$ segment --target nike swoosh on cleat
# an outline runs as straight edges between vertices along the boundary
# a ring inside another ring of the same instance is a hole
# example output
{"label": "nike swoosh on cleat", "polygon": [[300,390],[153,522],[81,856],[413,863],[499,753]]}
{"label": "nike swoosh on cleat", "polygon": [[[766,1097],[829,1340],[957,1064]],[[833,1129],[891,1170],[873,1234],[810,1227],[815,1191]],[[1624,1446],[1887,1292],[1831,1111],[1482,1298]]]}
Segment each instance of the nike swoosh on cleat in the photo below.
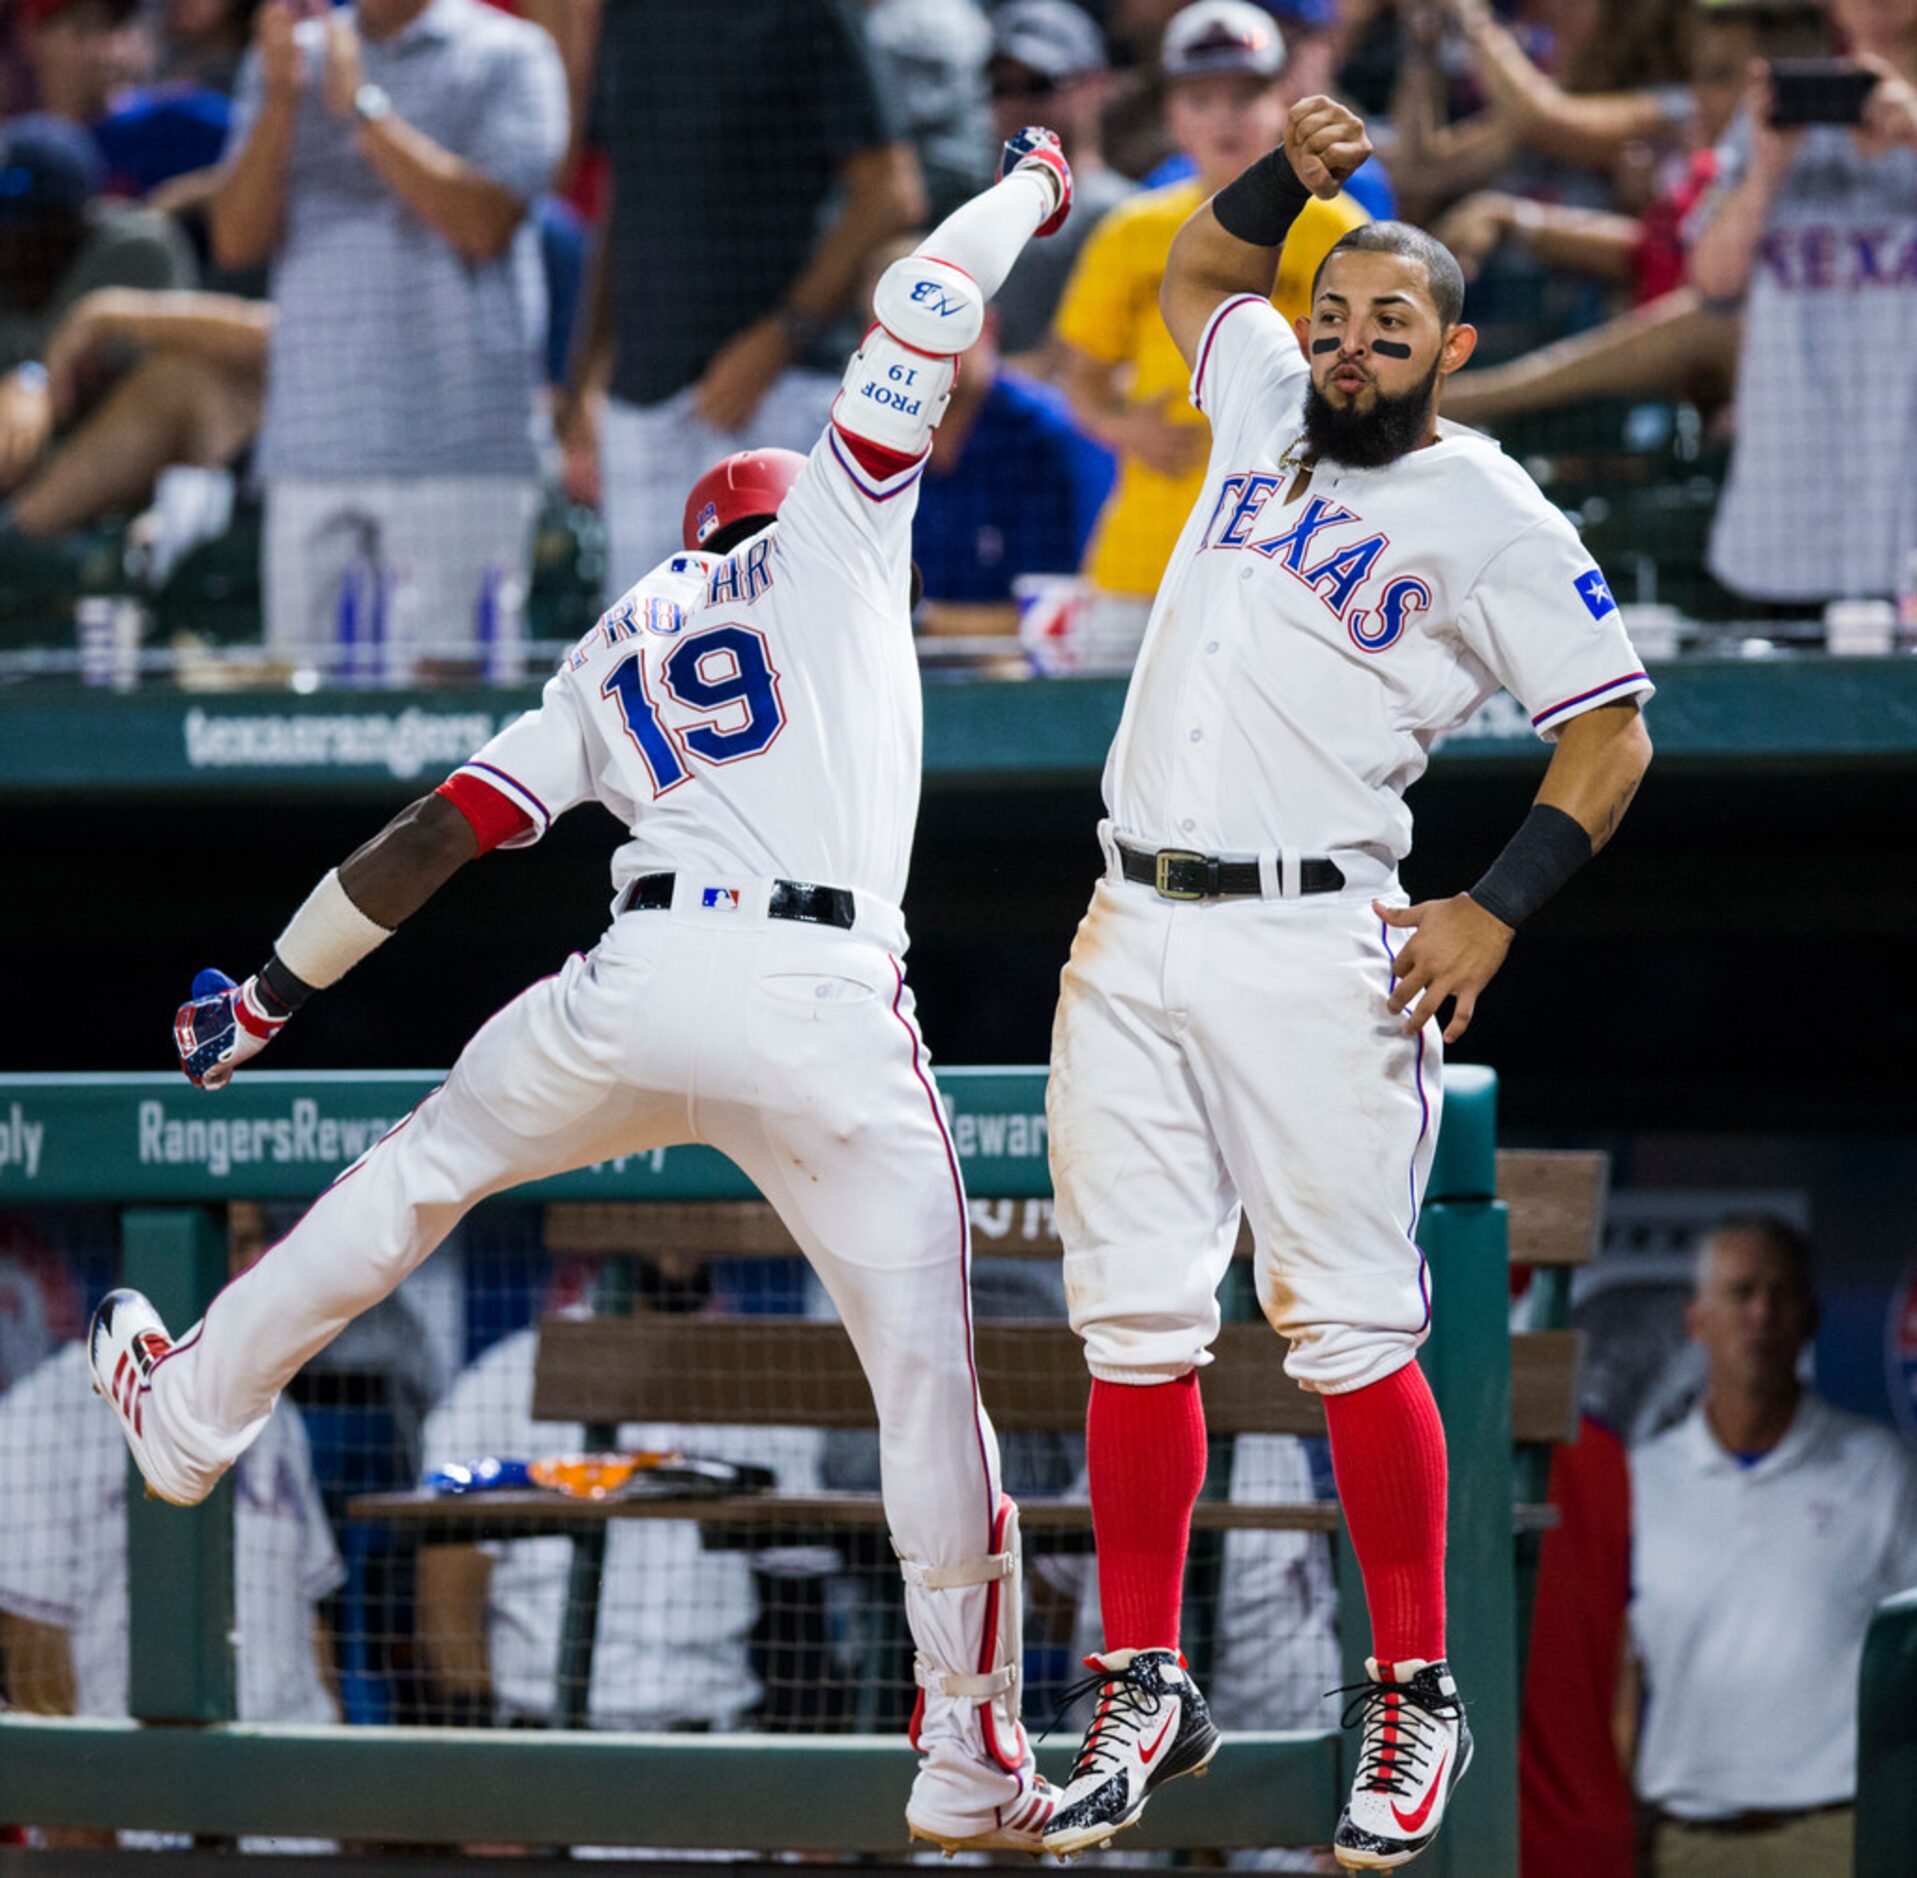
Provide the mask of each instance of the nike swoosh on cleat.
{"label": "nike swoosh on cleat", "polygon": [[1392,1816],[1401,1829],[1407,1832],[1416,1832],[1423,1826],[1429,1816],[1442,1789],[1443,1776],[1449,1757],[1448,1753],[1440,1762],[1431,1786],[1421,1804],[1408,1816],[1398,1810],[1394,1801],[1391,1805]]}
{"label": "nike swoosh on cleat", "polygon": [[1179,1716],[1175,1713],[1167,1719],[1156,1740],[1149,1749],[1143,1747],[1139,1748],[1139,1758],[1142,1765],[1149,1765],[1156,1756],[1170,1733],[1176,1725]]}

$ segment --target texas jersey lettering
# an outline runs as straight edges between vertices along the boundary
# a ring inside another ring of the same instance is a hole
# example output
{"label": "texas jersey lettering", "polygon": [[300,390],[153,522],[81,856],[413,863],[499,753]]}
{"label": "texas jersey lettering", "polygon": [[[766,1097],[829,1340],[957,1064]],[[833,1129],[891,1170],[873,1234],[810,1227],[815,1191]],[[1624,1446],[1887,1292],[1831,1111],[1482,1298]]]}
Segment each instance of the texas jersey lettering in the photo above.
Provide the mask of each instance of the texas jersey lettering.
{"label": "texas jersey lettering", "polygon": [[1502,686],[1518,697],[1540,736],[1594,704],[1650,693],[1604,578],[1566,520],[1490,439],[1442,422],[1438,442],[1369,471],[1323,460],[1295,496],[1307,369],[1293,333],[1269,305],[1247,296],[1226,302],[1212,319],[1194,376],[1193,400],[1213,423],[1214,447],[1206,484],[1166,572],[1106,772],[1106,798],[1119,833],[1154,845],[1255,853],[1282,836],[1307,854],[1359,848],[1396,862],[1411,848],[1411,819],[1401,794],[1424,770],[1431,746]]}

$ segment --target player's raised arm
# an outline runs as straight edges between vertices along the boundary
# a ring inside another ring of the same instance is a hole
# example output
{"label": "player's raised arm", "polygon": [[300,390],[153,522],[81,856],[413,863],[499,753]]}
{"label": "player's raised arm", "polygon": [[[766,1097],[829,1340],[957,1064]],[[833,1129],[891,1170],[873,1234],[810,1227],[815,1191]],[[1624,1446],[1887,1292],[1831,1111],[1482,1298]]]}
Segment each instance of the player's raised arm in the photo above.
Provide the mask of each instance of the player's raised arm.
{"label": "player's raised arm", "polygon": [[870,474],[883,477],[897,473],[924,456],[957,378],[957,358],[981,335],[984,304],[996,294],[1028,240],[1054,233],[1070,212],[1073,179],[1058,139],[1050,130],[1032,126],[1006,141],[996,183],[952,212],[911,255],[894,263],[882,274],[874,294],[874,318],[848,368],[831,420]]}
{"label": "player's raised arm", "polygon": [[1457,1002],[1444,1036],[1447,1043],[1463,1035],[1474,1013],[1476,1000],[1501,965],[1518,928],[1550,899],[1614,835],[1650,764],[1651,740],[1635,700],[1590,709],[1560,725],[1553,757],[1527,819],[1470,892],[1409,907],[1373,906],[1386,925],[1414,932],[1395,956],[1396,983],[1388,1005],[1393,1014],[1407,1012],[1406,1033],[1413,1033],[1451,997]]}
{"label": "player's raised arm", "polygon": [[1193,366],[1207,323],[1222,302],[1242,293],[1270,297],[1286,233],[1312,195],[1329,200],[1373,151],[1361,119],[1348,108],[1325,96],[1312,96],[1290,107],[1284,141],[1193,213],[1175,239],[1161,287],[1160,306],[1166,325],[1188,366]]}

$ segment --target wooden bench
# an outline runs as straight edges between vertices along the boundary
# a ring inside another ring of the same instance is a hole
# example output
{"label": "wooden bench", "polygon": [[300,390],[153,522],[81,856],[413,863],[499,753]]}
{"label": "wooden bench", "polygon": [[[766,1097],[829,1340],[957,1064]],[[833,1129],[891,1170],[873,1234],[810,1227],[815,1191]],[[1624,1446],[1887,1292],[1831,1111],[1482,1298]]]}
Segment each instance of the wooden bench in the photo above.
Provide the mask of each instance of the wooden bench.
{"label": "wooden bench", "polygon": [[[533,1404],[536,1419],[600,1429],[606,1442],[620,1424],[875,1428],[870,1392],[849,1341],[836,1323],[765,1317],[714,1319],[638,1312],[589,1318],[549,1317],[540,1327]],[[582,1501],[533,1490],[465,1498],[420,1491],[357,1496],[350,1516],[391,1520],[431,1543],[567,1532],[621,1518],[698,1520],[717,1544],[762,1543],[767,1527],[806,1533],[884,1526],[877,1494],[768,1494],[697,1501]],[[796,1256],[797,1247],[764,1202],[551,1205],[544,1239],[549,1252],[716,1258]],[[1511,1262],[1562,1274],[1590,1259],[1600,1225],[1609,1164],[1603,1154],[1505,1150],[1497,1155],[1500,1196],[1508,1207]],[[1088,1385],[1079,1341],[1065,1324],[985,1320],[975,1330],[981,1394],[1000,1432],[1075,1432],[1083,1428]],[[1225,1323],[1204,1381],[1207,1428],[1214,1437],[1323,1434],[1323,1404],[1282,1372],[1283,1345],[1262,1321]],[[1512,1334],[1512,1439],[1522,1449],[1545,1449],[1576,1434],[1579,1334],[1557,1327]],[[972,1200],[975,1257],[1060,1257],[1049,1200]],[[1195,1515],[1196,1529],[1333,1530],[1339,1521],[1333,1503],[1238,1504],[1206,1500]],[[1025,1530],[1055,1540],[1091,1531],[1089,1503],[1033,1500],[1020,1506]],[[1528,1503],[1513,1510],[1517,1530],[1549,1525],[1548,1509]],[[1250,1257],[1248,1227],[1237,1256]]]}
{"label": "wooden bench", "polygon": [[[766,1317],[716,1319],[637,1312],[547,1319],[540,1325],[532,1406],[536,1420],[581,1425],[588,1447],[611,1447],[622,1424],[874,1429],[877,1413],[852,1347],[837,1323]],[[558,1678],[567,1725],[584,1725],[608,1523],[616,1519],[696,1519],[708,1549],[752,1549],[777,1544],[840,1544],[868,1570],[883,1565],[884,1512],[878,1493],[769,1493],[688,1501],[582,1500],[530,1489],[467,1498],[417,1491],[356,1497],[350,1516],[387,1521],[429,1545],[566,1534],[575,1542]],[[798,1248],[764,1202],[556,1204],[547,1209],[544,1239],[549,1252],[708,1259],[794,1256]],[[1501,1151],[1496,1162],[1512,1264],[1533,1267],[1547,1318],[1562,1323],[1570,1270],[1591,1258],[1600,1228],[1609,1163],[1603,1154]],[[1556,1326],[1512,1334],[1511,1424],[1521,1498],[1510,1514],[1518,1548],[1520,1630],[1526,1630],[1538,1539],[1555,1515],[1542,1499],[1551,1447],[1576,1435],[1579,1352],[1577,1333]],[[1088,1387],[1080,1342],[1065,1323],[982,1320],[974,1330],[981,1393],[1000,1433],[1075,1433],[1083,1428]],[[1261,1319],[1224,1323],[1204,1383],[1207,1426],[1214,1443],[1213,1492],[1227,1473],[1230,1441],[1240,1435],[1322,1435],[1323,1403],[1283,1373],[1283,1345]],[[1214,1599],[1225,1534],[1235,1531],[1340,1532],[1335,1502],[1243,1503],[1207,1496],[1193,1510],[1192,1582],[1209,1581]],[[1059,1258],[1050,1200],[971,1201],[975,1257]],[[1087,1500],[1022,1498],[1021,1520],[1032,1555],[1085,1552],[1093,1541]],[[1251,1312],[1249,1272],[1239,1265],[1227,1293]],[[1339,1540],[1340,1587],[1349,1587],[1349,1561]],[[1236,1248],[1240,1262],[1252,1251],[1248,1228]]]}

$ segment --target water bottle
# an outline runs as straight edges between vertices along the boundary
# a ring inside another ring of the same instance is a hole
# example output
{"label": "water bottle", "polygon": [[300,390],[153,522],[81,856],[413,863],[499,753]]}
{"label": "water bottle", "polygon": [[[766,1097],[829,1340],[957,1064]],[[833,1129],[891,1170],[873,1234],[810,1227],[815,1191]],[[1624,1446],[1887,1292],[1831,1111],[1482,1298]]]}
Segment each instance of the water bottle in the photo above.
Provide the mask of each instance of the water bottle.
{"label": "water bottle", "polygon": [[337,682],[347,686],[359,682],[362,640],[370,628],[370,611],[365,590],[365,570],[363,564],[357,561],[348,565],[342,576],[337,609]]}
{"label": "water bottle", "polygon": [[147,625],[147,613],[139,600],[127,595],[88,595],[75,604],[75,629],[82,683],[89,686],[108,686],[117,691],[131,691],[138,683],[141,641]]}

